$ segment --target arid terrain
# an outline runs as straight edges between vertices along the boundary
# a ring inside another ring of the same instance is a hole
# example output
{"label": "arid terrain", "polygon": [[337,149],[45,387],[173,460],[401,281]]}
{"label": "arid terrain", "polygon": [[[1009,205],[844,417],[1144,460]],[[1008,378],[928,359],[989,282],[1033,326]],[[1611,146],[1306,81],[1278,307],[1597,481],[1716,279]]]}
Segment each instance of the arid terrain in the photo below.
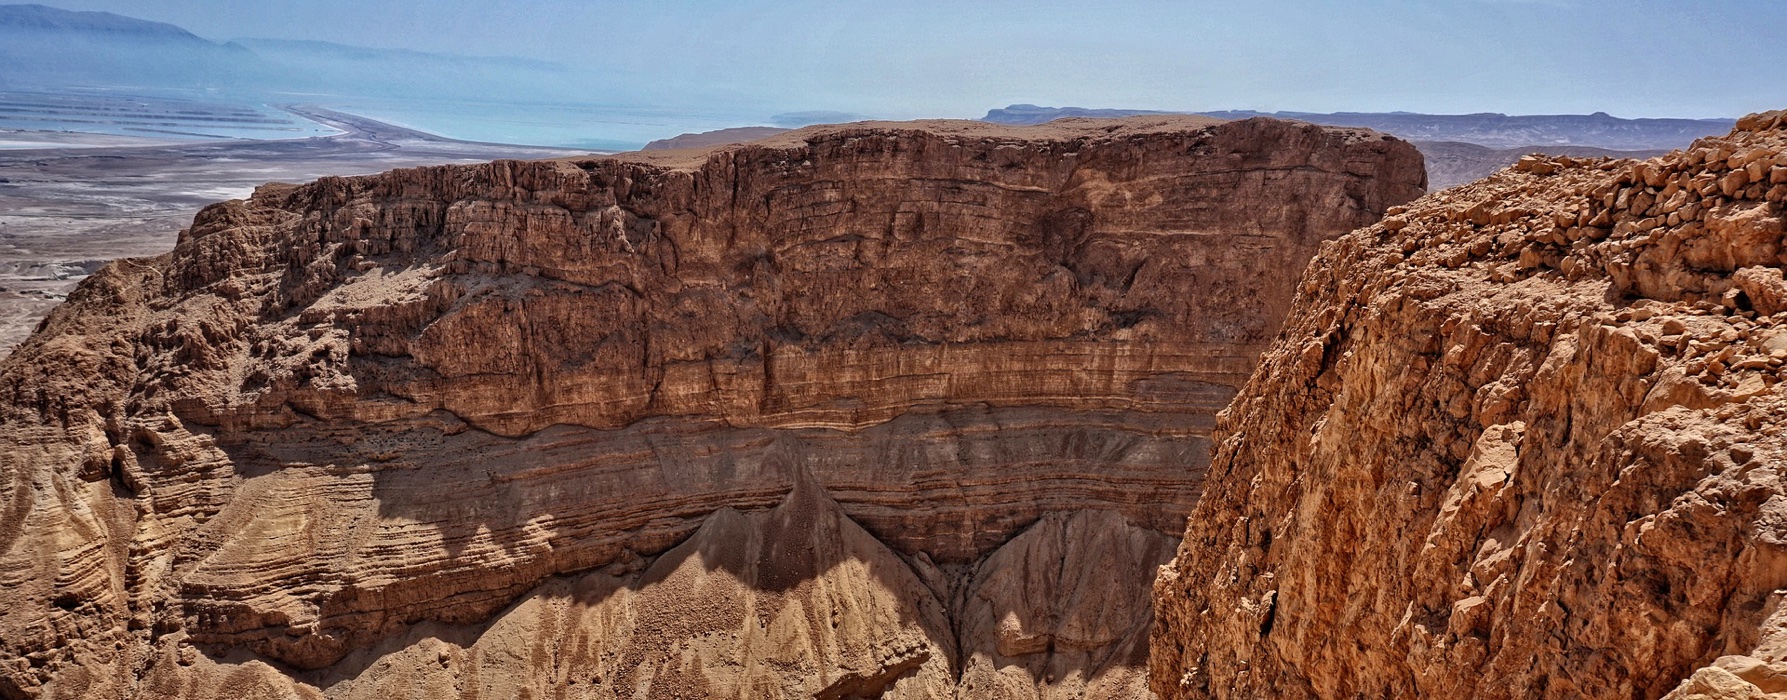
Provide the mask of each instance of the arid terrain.
{"label": "arid terrain", "polygon": [[1787,691],[1786,566],[1787,430],[1787,246],[1787,112],[1740,119],[1733,133],[1648,161],[1533,157],[1483,181],[1427,196],[1324,248],[1303,277],[1286,329],[1218,423],[1211,475],[1174,562],[1157,582],[1151,687],[1163,698],[1338,698],[1375,697],[1764,699]]}
{"label": "arid terrain", "polygon": [[258,189],[252,198],[205,208],[170,253],[108,265],[87,279],[0,368],[0,658],[0,693],[36,697],[209,697],[256,688],[261,697],[824,697],[1127,698],[1144,694],[1151,586],[1205,480],[1209,429],[1287,313],[1296,274],[1325,241],[1372,222],[1426,190],[1419,154],[1408,143],[1369,132],[1271,120],[1170,116],[1015,127],[954,120],[817,127],[717,150],[424,168]]}
{"label": "arid terrain", "polygon": [[70,7],[0,0],[0,700],[1787,700],[1787,109],[1787,15],[1781,0],[1621,3],[1533,0],[1442,2],[1081,3],[740,0],[694,3],[441,0],[81,0]]}
{"label": "arid terrain", "polygon": [[323,175],[363,174],[416,165],[477,162],[498,158],[537,158],[567,155],[563,150],[458,142],[327,110],[293,108],[308,118],[342,131],[339,135],[280,141],[143,142],[141,138],[16,131],[9,139],[71,142],[68,147],[0,150],[0,357],[9,352],[86,275],[115,258],[151,256],[165,252],[200,208],[218,201],[249,196],[255,187],[268,182],[305,182]]}

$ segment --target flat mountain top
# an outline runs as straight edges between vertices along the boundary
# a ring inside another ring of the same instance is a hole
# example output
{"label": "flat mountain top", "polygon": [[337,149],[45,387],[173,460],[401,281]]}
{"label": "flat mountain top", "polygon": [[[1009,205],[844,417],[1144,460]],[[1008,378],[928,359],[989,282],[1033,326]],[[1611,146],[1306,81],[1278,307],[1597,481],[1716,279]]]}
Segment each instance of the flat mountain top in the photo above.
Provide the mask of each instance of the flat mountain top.
{"label": "flat mountain top", "polygon": [[748,126],[722,129],[704,132],[684,133],[674,137],[650,141],[641,150],[647,151],[701,148],[709,148],[753,141],[784,133],[791,129],[766,126]]}
{"label": "flat mountain top", "polygon": [[[776,130],[766,127],[749,127],[683,135],[654,143],[701,144],[693,146],[663,147],[606,156],[618,160],[647,163],[673,169],[698,168],[715,149],[747,144],[775,148],[799,146],[822,136],[848,132],[878,133],[897,132],[924,132],[939,136],[1037,141],[1064,141],[1087,137],[1107,138],[1199,129],[1222,123],[1227,120],[1198,115],[1164,114],[1129,117],[1120,119],[1068,118],[1035,125],[1011,125],[972,120],[934,119],[903,121],[864,121],[841,124],[814,125],[793,130]],[[763,129],[770,135],[752,140],[745,140],[752,129]]]}
{"label": "flat mountain top", "polygon": [[[1493,113],[1446,115],[1403,112],[1375,113],[1353,112],[1327,113],[1302,112],[1216,111],[1197,114],[1224,119],[1239,119],[1262,116],[1303,121],[1325,125],[1369,128],[1413,141],[1448,141],[1469,143],[1496,148],[1518,148],[1536,146],[1574,146],[1624,150],[1663,150],[1686,147],[1698,138],[1726,133],[1736,121],[1729,119],[1625,119],[1602,112],[1585,115],[1512,115]],[[1004,124],[1039,124],[1067,117],[1118,117],[1166,113],[1137,110],[1049,107],[1021,104],[989,111],[982,121]]]}

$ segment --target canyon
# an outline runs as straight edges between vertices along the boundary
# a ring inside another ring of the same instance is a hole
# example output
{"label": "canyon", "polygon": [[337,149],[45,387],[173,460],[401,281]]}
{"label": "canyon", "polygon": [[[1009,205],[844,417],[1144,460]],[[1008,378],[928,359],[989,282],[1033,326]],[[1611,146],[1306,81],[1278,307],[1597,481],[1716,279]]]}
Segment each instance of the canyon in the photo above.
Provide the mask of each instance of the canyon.
{"label": "canyon", "polygon": [[1782,277],[1787,190],[1787,112],[1748,115],[1728,134],[1646,161],[1531,156],[1481,182],[1430,195],[1324,247],[1304,275],[1283,332],[1218,423],[1209,478],[1174,562],[1157,579],[1150,685],[1160,698],[1334,698],[1375,697],[1764,699],[1787,693],[1787,548],[1787,439],[1787,286]]}
{"label": "canyon", "polygon": [[0,366],[0,696],[10,698],[1135,697],[1146,693],[1154,572],[1169,559],[1205,484],[1215,422],[1289,314],[1300,270],[1325,242],[1373,223],[1427,189],[1421,156],[1409,143],[1364,130],[1261,119],[1146,116],[1019,127],[944,120],[812,127],[713,150],[668,149],[605,157],[416,168],[295,185],[272,184],[202,211],[168,254],[119,260],[90,275]]}

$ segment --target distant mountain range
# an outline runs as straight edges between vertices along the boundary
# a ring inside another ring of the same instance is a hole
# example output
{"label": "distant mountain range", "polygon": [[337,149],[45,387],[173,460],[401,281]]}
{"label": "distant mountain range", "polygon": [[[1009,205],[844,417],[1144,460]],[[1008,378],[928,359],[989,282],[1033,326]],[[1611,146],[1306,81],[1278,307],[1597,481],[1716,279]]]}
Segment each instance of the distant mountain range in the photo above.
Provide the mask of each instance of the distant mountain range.
{"label": "distant mountain range", "polygon": [[[0,5],[0,90],[52,92],[97,87],[118,95],[117,88],[204,89],[211,93],[275,102],[296,94],[420,101],[456,101],[508,104],[579,100],[595,96],[623,103],[625,90],[600,75],[574,71],[558,64],[521,58],[465,56],[350,46],[325,42],[270,39],[209,40],[177,26],[102,12],[76,12],[36,4]],[[1624,152],[1645,152],[1684,147],[1700,136],[1727,133],[1735,122],[1728,119],[1621,119],[1606,114],[1513,116],[1500,114],[1434,115],[1407,113],[1337,113],[1222,111],[1201,113],[1227,119],[1267,116],[1374,129],[1414,141],[1428,152],[1436,186],[1513,162],[1520,152],[1566,152],[1562,149],[1593,148]],[[1018,104],[989,111],[983,120],[1006,124],[1038,124],[1065,117],[1117,117],[1160,112]],[[779,114],[768,121],[780,127],[864,119],[858,114],[820,111]]]}
{"label": "distant mountain range", "polygon": [[132,18],[105,12],[79,12],[33,4],[0,6],[0,89],[57,90],[72,88],[205,88],[257,94],[291,92],[444,99],[475,97],[488,100],[523,98],[537,100],[575,82],[563,67],[549,62],[507,57],[479,57],[369,48],[314,41],[247,39],[224,42],[209,41],[175,25]]}
{"label": "distant mountain range", "polygon": [[1118,118],[1132,116],[1156,114],[1171,114],[1172,112],[1145,110],[1113,109],[1101,109],[1077,107],[1046,107],[1029,104],[1014,104],[1007,107],[989,110],[981,121],[1015,125],[1031,125],[1044,123],[1063,118]]}
{"label": "distant mountain range", "polygon": [[[1586,115],[1532,115],[1514,116],[1492,113],[1456,115],[1434,115],[1403,112],[1377,113],[1317,113],[1295,112],[1219,111],[1198,113],[1225,119],[1238,119],[1261,116],[1298,120],[1327,125],[1362,127],[1394,135],[1412,141],[1469,143],[1496,149],[1536,147],[1586,147],[1627,151],[1666,150],[1688,146],[1695,138],[1729,132],[1736,120],[1730,119],[1624,119],[1601,113]],[[1065,117],[1114,117],[1162,113],[1154,111],[1068,107],[1041,107],[1024,103],[989,111],[983,120],[1007,124],[1038,124]]]}
{"label": "distant mountain range", "polygon": [[104,12],[71,11],[35,4],[16,4],[12,5],[0,5],[0,30],[31,33],[36,35],[63,38],[71,36],[107,36],[119,40],[167,42],[198,47],[215,45],[173,24],[142,20]]}
{"label": "distant mountain range", "polygon": [[215,87],[226,84],[255,56],[241,45],[211,42],[171,24],[140,20],[104,12],[74,12],[38,5],[0,5],[0,88],[55,86],[111,87],[121,85],[160,87]]}
{"label": "distant mountain range", "polygon": [[1632,158],[1649,158],[1665,153],[1666,149],[1636,150],[1614,150],[1591,147],[1534,145],[1500,149],[1469,143],[1441,141],[1413,141],[1414,145],[1423,153],[1428,173],[1430,190],[1437,190],[1478,180],[1515,163],[1523,156],[1536,152],[1556,156]]}

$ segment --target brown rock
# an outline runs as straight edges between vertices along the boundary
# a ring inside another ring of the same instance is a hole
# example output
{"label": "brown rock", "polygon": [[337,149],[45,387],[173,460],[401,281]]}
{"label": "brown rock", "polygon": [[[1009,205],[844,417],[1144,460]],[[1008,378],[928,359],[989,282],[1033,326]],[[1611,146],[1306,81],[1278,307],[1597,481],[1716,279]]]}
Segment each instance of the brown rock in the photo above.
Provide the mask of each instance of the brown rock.
{"label": "brown rock", "polygon": [[1535,154],[1520,157],[1514,166],[1516,170],[1532,173],[1538,175],[1548,175],[1557,171],[1557,165],[1551,160]]}
{"label": "brown rock", "polygon": [[1752,114],[1738,120],[1735,126],[1736,131],[1762,132],[1780,128],[1787,119],[1787,110],[1777,110]]}
{"label": "brown rock", "polygon": [[1732,274],[1732,280],[1744,294],[1757,313],[1770,315],[1787,310],[1787,283],[1780,268],[1755,266],[1740,269]]}
{"label": "brown rock", "polygon": [[960,686],[961,697],[1044,697],[1055,694],[1092,700],[1146,697],[1147,632],[1152,616],[1147,597],[1131,595],[1133,580],[1151,580],[1159,566],[1171,558],[1175,542],[1172,537],[1127,525],[1119,515],[1108,511],[1083,511],[1074,515],[1048,515],[986,559],[967,585],[961,621],[964,658]]}
{"label": "brown rock", "polygon": [[[217,677],[260,674],[248,654],[279,665],[279,693],[448,695],[546,693],[539,659],[562,659],[578,680],[706,677],[719,686],[849,695],[955,672],[989,640],[946,636],[967,611],[952,596],[972,579],[1033,581],[1062,598],[1039,633],[1058,641],[1056,653],[1004,655],[1026,669],[1086,668],[1092,676],[1035,679],[1025,688],[1131,688],[1147,584],[1006,575],[990,560],[1006,542],[1049,514],[1100,510],[1124,525],[1063,530],[1130,551],[1062,545],[1071,558],[1145,571],[1154,534],[1177,535],[1202,483],[1213,416],[1239,386],[1292,300],[1294,274],[1322,243],[1421,193],[1420,156],[1408,144],[1366,132],[1276,121],[1149,117],[1118,121],[1065,120],[1032,129],[954,122],[811,128],[705,154],[665,151],[572,162],[501,162],[262,187],[252,199],[208,207],[167,256],[119,262],[91,277],[0,368],[0,695],[118,696],[148,677],[203,693]],[[853,535],[810,556],[879,563],[866,572],[785,559],[798,542],[750,544],[733,568],[687,567],[716,511],[753,533],[805,474],[837,505],[836,533],[859,525],[895,558]],[[639,569],[756,610],[688,618]],[[458,669],[421,674],[401,693],[378,680],[386,667]],[[908,584],[918,574],[951,618],[942,630]],[[852,619],[827,596],[841,590],[866,608]],[[195,646],[224,654],[180,665]],[[870,631],[827,638],[832,622]],[[623,624],[649,626],[652,635],[618,635]],[[659,665],[632,674],[614,658]]]}
{"label": "brown rock", "polygon": [[1726,197],[1734,197],[1750,183],[1750,176],[1746,170],[1733,170],[1724,176],[1720,182],[1720,189]]}
{"label": "brown rock", "polygon": [[[900,558],[848,518],[815,485],[807,484],[771,511],[746,514],[727,508],[710,515],[694,536],[662,555],[644,572],[616,577],[601,572],[549,580],[509,607],[475,638],[413,634],[358,654],[384,667],[321,682],[331,697],[358,700],[429,699],[437,688],[480,687],[480,697],[546,697],[584,685],[613,697],[632,696],[632,689],[649,689],[650,697],[818,697],[954,698],[955,651],[944,607]],[[365,664],[349,663],[333,675]]]}
{"label": "brown rock", "polygon": [[[1312,262],[1286,329],[1219,424],[1211,477],[1176,557],[1157,582],[1150,685],[1162,698],[1343,698],[1370,697],[1564,698],[1761,698],[1777,691],[1787,655],[1787,617],[1780,612],[1787,574],[1787,401],[1771,350],[1787,319],[1777,315],[1783,230],[1779,207],[1740,194],[1708,204],[1704,220],[1641,230],[1638,213],[1612,209],[1622,167],[1566,168],[1543,178],[1514,170],[1413,204],[1408,228],[1390,237],[1374,226],[1343,237]],[[1685,167],[1699,181],[1739,152],[1774,159],[1787,151],[1776,115],[1750,118],[1727,138],[1702,140],[1707,166],[1676,166],[1664,157],[1648,167]],[[1606,240],[1564,246],[1548,241],[1554,213],[1576,211],[1587,192],[1592,215],[1615,224]],[[1455,223],[1469,210],[1491,217],[1510,209],[1537,213],[1500,228]]]}

